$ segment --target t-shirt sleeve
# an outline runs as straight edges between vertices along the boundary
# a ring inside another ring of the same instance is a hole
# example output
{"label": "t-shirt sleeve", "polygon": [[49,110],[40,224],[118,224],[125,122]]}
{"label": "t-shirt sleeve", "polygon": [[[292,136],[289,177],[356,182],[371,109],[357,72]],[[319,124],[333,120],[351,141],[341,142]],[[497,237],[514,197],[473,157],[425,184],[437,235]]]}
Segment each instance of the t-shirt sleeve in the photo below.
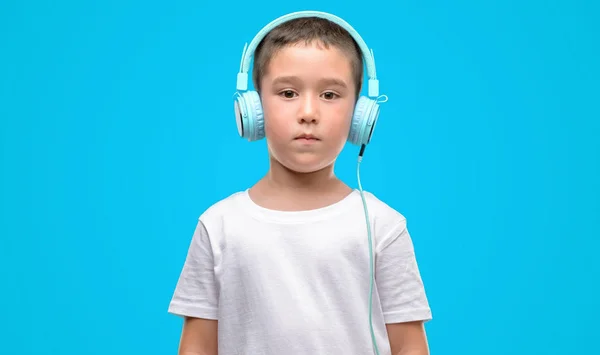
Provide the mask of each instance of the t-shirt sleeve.
{"label": "t-shirt sleeve", "polygon": [[432,318],[431,312],[418,266],[412,241],[406,225],[406,218],[384,237],[376,250],[376,282],[385,322],[388,324],[422,320],[427,321]]}
{"label": "t-shirt sleeve", "polygon": [[184,264],[177,283],[171,302],[170,301],[168,312],[176,315],[209,319],[217,319],[218,313],[218,295],[214,272],[214,260],[210,241],[208,233],[202,221],[199,219],[191,241]]}

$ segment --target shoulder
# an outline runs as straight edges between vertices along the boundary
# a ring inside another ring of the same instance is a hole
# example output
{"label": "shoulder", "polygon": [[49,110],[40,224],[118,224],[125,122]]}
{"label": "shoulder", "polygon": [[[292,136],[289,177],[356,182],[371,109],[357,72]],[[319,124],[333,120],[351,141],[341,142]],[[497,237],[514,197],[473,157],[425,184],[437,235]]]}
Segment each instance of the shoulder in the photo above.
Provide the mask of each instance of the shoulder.
{"label": "shoulder", "polygon": [[368,209],[372,212],[372,216],[377,220],[383,222],[387,222],[393,224],[398,224],[403,222],[407,219],[400,211],[393,207],[387,202],[381,199],[374,194],[368,191],[364,191],[365,200],[366,200]]}
{"label": "shoulder", "polygon": [[383,249],[398,238],[402,236],[407,236],[407,220],[404,214],[394,207],[388,202],[381,199],[371,192],[364,191],[364,194],[373,231],[377,237],[377,250]]}
{"label": "shoulder", "polygon": [[228,216],[238,214],[242,208],[241,204],[246,195],[246,191],[237,191],[217,201],[210,206],[199,216],[199,220],[205,224],[224,219]]}

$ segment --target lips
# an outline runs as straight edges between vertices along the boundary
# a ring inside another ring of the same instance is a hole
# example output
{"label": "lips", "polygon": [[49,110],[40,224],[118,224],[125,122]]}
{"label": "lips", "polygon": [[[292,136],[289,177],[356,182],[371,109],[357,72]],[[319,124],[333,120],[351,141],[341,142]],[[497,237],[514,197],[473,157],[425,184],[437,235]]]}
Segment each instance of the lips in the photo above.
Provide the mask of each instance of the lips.
{"label": "lips", "polygon": [[296,136],[296,140],[315,140],[313,141],[320,140],[314,136],[310,134],[303,134],[297,137]]}

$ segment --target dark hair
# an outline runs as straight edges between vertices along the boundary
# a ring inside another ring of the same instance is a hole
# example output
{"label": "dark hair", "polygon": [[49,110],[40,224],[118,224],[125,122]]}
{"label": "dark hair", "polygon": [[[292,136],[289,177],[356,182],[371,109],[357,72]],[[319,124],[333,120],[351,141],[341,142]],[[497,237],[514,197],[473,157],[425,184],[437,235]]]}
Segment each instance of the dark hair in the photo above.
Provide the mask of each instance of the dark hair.
{"label": "dark hair", "polygon": [[357,98],[360,93],[362,85],[363,69],[363,60],[360,48],[352,36],[343,28],[337,24],[329,20],[317,17],[307,17],[292,20],[279,25],[270,31],[262,40],[257,47],[254,54],[254,61],[252,77],[255,90],[260,93],[260,81],[265,74],[271,58],[281,49],[287,46],[297,44],[303,42],[308,45],[314,40],[328,49],[330,45],[336,47],[348,56],[351,64]]}

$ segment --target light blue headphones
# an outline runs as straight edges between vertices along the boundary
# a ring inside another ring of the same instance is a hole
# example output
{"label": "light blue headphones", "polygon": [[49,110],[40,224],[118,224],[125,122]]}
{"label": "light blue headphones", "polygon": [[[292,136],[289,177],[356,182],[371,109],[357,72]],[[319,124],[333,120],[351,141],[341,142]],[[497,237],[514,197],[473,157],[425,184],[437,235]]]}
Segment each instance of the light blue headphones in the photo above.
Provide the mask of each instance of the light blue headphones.
{"label": "light blue headphones", "polygon": [[238,132],[241,137],[251,141],[261,140],[265,136],[263,111],[258,93],[254,91],[248,91],[248,75],[251,59],[260,41],[275,27],[285,22],[302,17],[318,17],[332,21],[348,31],[360,47],[366,66],[368,78],[368,97],[362,96],[358,99],[354,109],[351,127],[348,137],[348,141],[356,145],[365,146],[370,142],[379,114],[379,99],[385,95],[379,96],[379,82],[376,76],[376,69],[373,54],[361,37],[347,22],[340,18],[331,14],[315,11],[301,11],[285,15],[274,20],[261,29],[249,45],[244,46],[239,72],[237,76],[236,95],[234,106],[237,123]]}

